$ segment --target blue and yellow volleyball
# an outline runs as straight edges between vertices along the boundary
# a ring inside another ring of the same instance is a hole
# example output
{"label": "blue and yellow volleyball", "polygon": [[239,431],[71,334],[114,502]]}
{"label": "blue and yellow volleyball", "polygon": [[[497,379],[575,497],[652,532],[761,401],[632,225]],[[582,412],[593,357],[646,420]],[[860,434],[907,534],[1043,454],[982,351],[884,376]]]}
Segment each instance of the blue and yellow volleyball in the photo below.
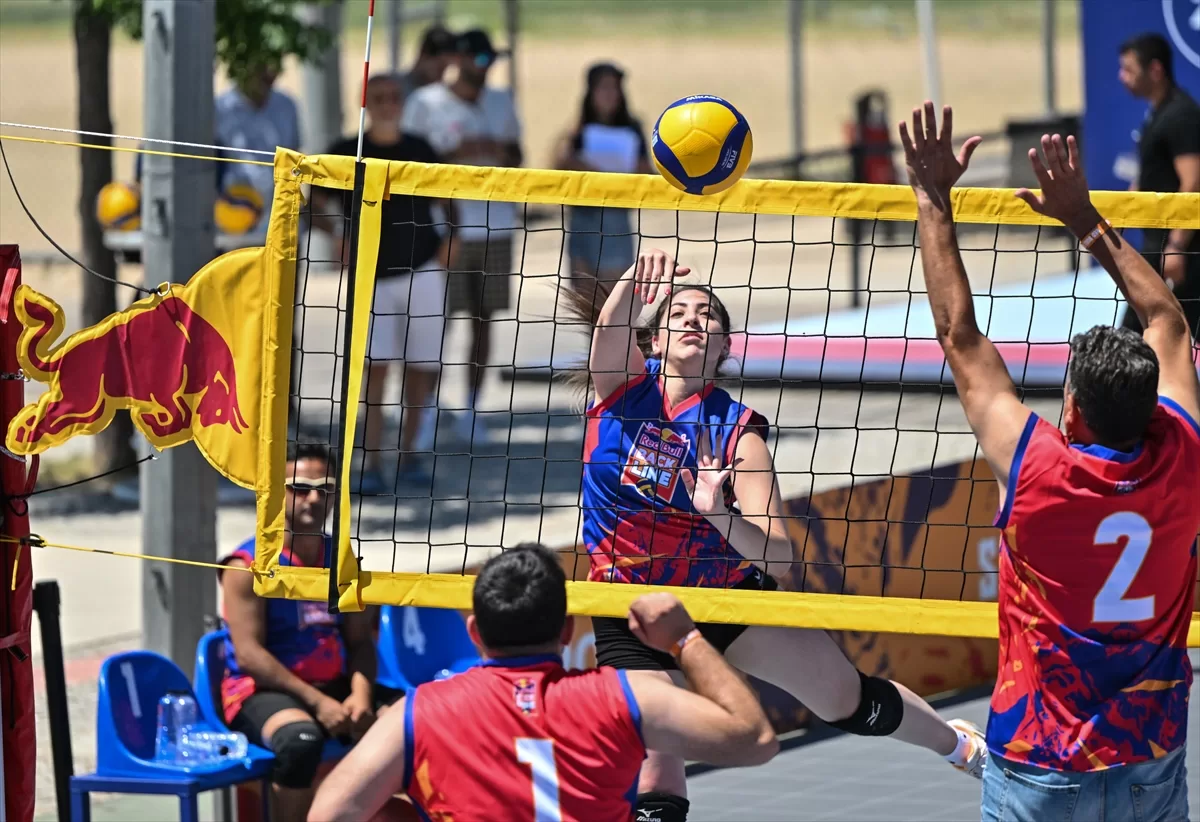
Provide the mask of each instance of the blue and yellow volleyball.
{"label": "blue and yellow volleyball", "polygon": [[120,182],[110,182],[103,187],[97,196],[96,209],[96,217],[104,230],[123,231],[134,231],[140,229],[140,190],[138,186]]}
{"label": "blue and yellow volleyball", "polygon": [[230,235],[240,235],[248,233],[256,227],[264,212],[264,201],[262,195],[254,186],[244,183],[236,183],[228,186],[218,194],[214,207],[214,223],[219,232]]}
{"label": "blue and yellow volleyball", "polygon": [[727,190],[740,179],[750,163],[752,152],[752,136],[747,121],[733,105],[721,98],[709,95],[696,95],[677,100],[662,113],[655,125],[651,142],[652,159],[659,173],[675,187],[692,194],[711,194]]}

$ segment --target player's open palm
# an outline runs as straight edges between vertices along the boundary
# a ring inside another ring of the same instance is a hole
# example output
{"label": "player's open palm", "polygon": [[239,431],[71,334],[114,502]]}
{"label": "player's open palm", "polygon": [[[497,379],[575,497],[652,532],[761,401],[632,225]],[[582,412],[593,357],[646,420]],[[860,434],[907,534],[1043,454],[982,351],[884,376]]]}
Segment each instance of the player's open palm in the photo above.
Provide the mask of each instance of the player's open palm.
{"label": "player's open palm", "polygon": [[1090,208],[1090,194],[1075,138],[1069,135],[1065,142],[1060,135],[1042,135],[1041,148],[1045,158],[1044,163],[1036,148],[1029,150],[1030,161],[1041,190],[1040,195],[1025,188],[1020,189],[1014,193],[1035,211],[1067,224]]}
{"label": "player's open palm", "polygon": [[691,271],[690,267],[677,265],[675,259],[666,252],[658,249],[651,249],[640,252],[633,268],[635,284],[635,292],[647,306],[653,303],[660,297],[670,293],[673,278],[686,276]]}
{"label": "player's open palm", "polygon": [[697,445],[697,466],[695,472],[685,469],[680,471],[680,477],[691,498],[693,507],[696,512],[704,516],[727,513],[727,507],[725,503],[724,486],[733,469],[733,465],[723,466],[723,450],[720,436],[714,454],[709,445],[708,436],[701,436]]}
{"label": "player's open palm", "polygon": [[938,133],[934,104],[926,100],[923,109],[913,108],[911,137],[906,122],[899,123],[899,132],[905,155],[906,168],[909,181],[920,201],[926,200],[942,210],[950,207],[950,191],[967,169],[971,156],[983,139],[977,136],[968,139],[956,154],[953,147],[953,118],[951,106],[944,106],[941,134]]}

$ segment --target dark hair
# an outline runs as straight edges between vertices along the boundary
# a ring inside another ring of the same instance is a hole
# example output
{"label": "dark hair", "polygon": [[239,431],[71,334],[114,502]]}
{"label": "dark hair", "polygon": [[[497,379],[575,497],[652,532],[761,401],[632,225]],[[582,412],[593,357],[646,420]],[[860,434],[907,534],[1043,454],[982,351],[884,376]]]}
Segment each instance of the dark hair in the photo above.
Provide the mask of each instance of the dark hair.
{"label": "dark hair", "polygon": [[1100,445],[1112,448],[1122,448],[1141,439],[1158,404],[1159,363],[1154,351],[1139,334],[1129,329],[1097,326],[1072,338],[1068,380],[1068,387],[1084,420]]}
{"label": "dark hair", "polygon": [[1144,69],[1148,69],[1152,61],[1158,61],[1162,66],[1166,78],[1173,83],[1173,55],[1170,45],[1162,35],[1155,33],[1145,33],[1133,37],[1122,43],[1119,49],[1120,56],[1132,51],[1136,56],[1140,65]]}
{"label": "dark hair", "polygon": [[[558,289],[562,311],[566,316],[568,323],[585,325],[589,338],[597,325],[600,313],[613,284],[603,282],[588,274],[575,274],[576,279],[588,284],[582,291],[563,286]],[[698,284],[679,283],[673,286],[670,297],[660,300],[648,324],[637,326],[636,333],[637,346],[646,359],[655,357],[652,345],[653,336],[661,328],[666,313],[675,295],[688,291],[698,291],[707,295],[724,332],[731,332],[731,319],[727,308],[710,287]],[[586,397],[592,377],[586,366],[561,372],[559,379],[565,384],[577,390],[582,397]],[[731,355],[724,352],[717,363],[718,374]]]}
{"label": "dark hair", "polygon": [[603,124],[632,128],[641,133],[640,123],[630,114],[623,86],[624,73],[613,64],[601,63],[592,66],[588,71],[586,79],[587,88],[582,102],[579,124],[580,132],[586,125],[603,123],[592,101],[594,91],[604,77],[614,77],[619,83],[619,103],[611,121]]}
{"label": "dark hair", "polygon": [[473,590],[473,609],[480,638],[488,649],[525,648],[551,643],[561,636],[567,616],[566,577],[557,556],[543,545],[531,542],[521,544],[487,560],[476,579]]}
{"label": "dark hair", "polygon": [[308,459],[321,460],[331,465],[333,460],[329,447],[323,443],[313,442],[301,442],[289,441],[286,461],[290,463]]}
{"label": "dark hair", "polygon": [[419,56],[435,56],[445,53],[453,52],[456,47],[456,38],[450,31],[440,24],[432,24],[424,33],[422,38],[419,52]]}

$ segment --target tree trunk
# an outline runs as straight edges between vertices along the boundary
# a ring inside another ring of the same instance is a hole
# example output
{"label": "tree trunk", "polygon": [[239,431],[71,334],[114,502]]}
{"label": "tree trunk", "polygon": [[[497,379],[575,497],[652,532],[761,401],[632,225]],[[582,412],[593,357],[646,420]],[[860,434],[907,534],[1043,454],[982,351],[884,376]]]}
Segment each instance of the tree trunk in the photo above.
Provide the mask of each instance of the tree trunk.
{"label": "tree trunk", "polygon": [[[78,126],[81,130],[108,134],[112,132],[109,89],[110,71],[111,23],[107,16],[94,10],[92,0],[75,0],[74,29],[76,50],[78,89]],[[110,151],[80,149],[81,179],[79,204],[82,234],[82,260],[92,271],[112,279],[117,277],[117,266],[114,254],[104,246],[102,228],[95,214],[95,205],[101,189],[112,180],[112,157]],[[131,420],[126,412],[119,412],[106,430],[95,436],[95,469],[100,473],[131,465],[137,458],[132,444],[133,428]],[[82,319],[84,326],[95,324],[117,310],[117,287],[114,282],[82,272]],[[79,141],[100,146],[112,146],[111,138],[81,136]]]}

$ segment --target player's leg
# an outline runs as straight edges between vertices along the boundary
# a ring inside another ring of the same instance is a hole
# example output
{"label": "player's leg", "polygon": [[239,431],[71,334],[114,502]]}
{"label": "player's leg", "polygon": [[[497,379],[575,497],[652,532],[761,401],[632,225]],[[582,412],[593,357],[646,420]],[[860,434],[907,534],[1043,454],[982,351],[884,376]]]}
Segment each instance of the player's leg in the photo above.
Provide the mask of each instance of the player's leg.
{"label": "player's leg", "polygon": [[870,736],[889,736],[935,752],[957,766],[979,776],[986,751],[977,729],[965,723],[956,728],[942,718],[921,698],[899,683],[861,674],[825,631],[751,626],[729,645],[726,657],[731,664],[790,693],[822,719],[834,727],[857,735]]}
{"label": "player's leg", "polygon": [[[648,751],[640,772],[634,819],[652,819],[664,822],[685,822],[689,807],[686,792],[685,762],[682,758],[654,751]],[[593,617],[592,621],[597,665],[625,670],[646,671],[673,681],[678,685],[686,687],[685,680],[671,657],[646,646],[629,630],[627,621],[623,619]]]}
{"label": "player's leg", "polygon": [[479,367],[479,350],[483,309],[483,289],[486,241],[469,240],[460,242],[453,266],[447,277],[447,315],[465,314],[469,322],[468,335],[467,391],[464,410],[457,416],[456,427],[458,437],[468,441],[473,440],[475,424],[475,410],[482,373]]}
{"label": "player's leg", "polygon": [[445,271],[439,268],[425,268],[411,274],[411,289],[407,297],[403,358],[405,362],[400,442],[401,460],[400,474],[402,481],[426,481],[430,477],[417,466],[416,444],[432,408],[436,409],[435,393],[441,366],[445,321],[445,298],[446,290]]}
{"label": "player's leg", "polygon": [[406,297],[408,288],[408,276],[382,278],[377,280],[368,334],[368,365],[365,390],[366,410],[363,435],[364,461],[361,492],[372,495],[392,492],[389,485],[384,481],[382,470],[383,444],[383,431],[386,415],[383,405],[388,377],[393,363],[402,358],[403,326],[407,319]]}
{"label": "player's leg", "polygon": [[271,776],[272,792],[272,817],[278,819],[302,819],[306,817],[314,795],[313,783],[320,764],[326,735],[313,716],[291,695],[274,691],[259,691],[248,698],[230,723],[231,729],[245,734],[250,742],[271,750],[276,757]]}

